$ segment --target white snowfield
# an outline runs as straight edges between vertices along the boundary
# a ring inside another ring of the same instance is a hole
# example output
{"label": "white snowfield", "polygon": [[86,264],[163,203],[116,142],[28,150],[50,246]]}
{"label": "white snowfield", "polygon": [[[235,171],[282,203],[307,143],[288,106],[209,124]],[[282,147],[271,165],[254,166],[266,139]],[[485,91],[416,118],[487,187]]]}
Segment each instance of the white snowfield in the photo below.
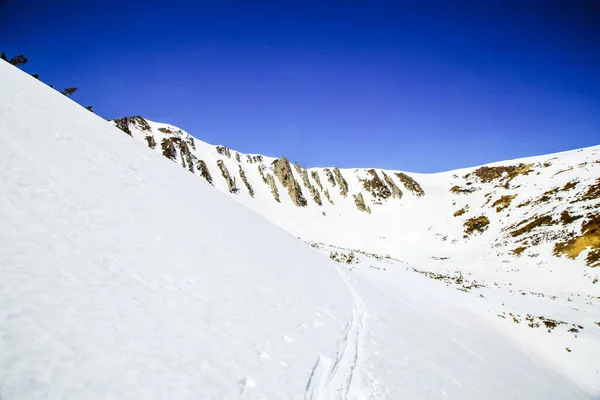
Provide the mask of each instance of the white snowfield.
{"label": "white snowfield", "polygon": [[[447,399],[544,399],[599,398],[600,327],[596,297],[556,300],[516,294],[507,286],[490,286],[463,291],[413,271],[421,266],[396,259],[356,253],[357,262],[338,264],[326,256],[336,248],[318,244],[308,245],[159,154],[136,142],[112,125],[9,64],[0,61],[0,399]],[[586,327],[575,338],[561,325],[551,333],[499,318],[500,309],[537,312]]]}

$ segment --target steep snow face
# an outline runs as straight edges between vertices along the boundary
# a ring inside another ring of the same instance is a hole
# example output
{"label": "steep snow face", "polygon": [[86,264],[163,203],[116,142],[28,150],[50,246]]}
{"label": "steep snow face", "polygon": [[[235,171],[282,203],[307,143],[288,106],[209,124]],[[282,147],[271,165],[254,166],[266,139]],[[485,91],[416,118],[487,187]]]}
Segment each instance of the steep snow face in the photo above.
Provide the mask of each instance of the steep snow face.
{"label": "steep snow face", "polygon": [[312,369],[320,355],[335,360],[338,342],[344,338],[346,323],[353,321],[353,297],[332,262],[290,235],[167,160],[138,145],[112,125],[6,63],[0,62],[0,289],[0,399],[71,398],[299,398],[304,392]]}

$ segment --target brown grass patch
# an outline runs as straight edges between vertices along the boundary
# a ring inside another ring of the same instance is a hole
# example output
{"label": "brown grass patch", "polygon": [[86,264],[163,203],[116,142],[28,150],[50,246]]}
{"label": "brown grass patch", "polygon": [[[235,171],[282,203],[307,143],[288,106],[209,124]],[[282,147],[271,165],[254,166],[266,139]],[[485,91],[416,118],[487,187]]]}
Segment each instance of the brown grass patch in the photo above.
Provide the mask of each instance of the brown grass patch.
{"label": "brown grass patch", "polygon": [[556,243],[553,250],[553,254],[556,256],[564,255],[571,259],[575,259],[583,251],[589,247],[591,248],[586,258],[586,264],[591,267],[595,267],[600,265],[600,214],[595,214],[588,217],[588,219],[581,224],[581,234],[565,242]]}
{"label": "brown grass patch", "polygon": [[[528,232],[538,227],[545,225],[552,225],[553,221],[552,217],[548,215],[539,217],[519,228],[515,230],[510,233],[512,237],[516,237]],[[521,225],[527,221],[523,221],[516,226]]]}
{"label": "brown grass patch", "polygon": [[512,253],[515,255],[520,256],[522,252],[526,250],[526,247],[522,246],[521,246],[512,250]]}
{"label": "brown grass patch", "polygon": [[561,213],[560,218],[560,220],[563,225],[569,224],[570,223],[578,219],[582,218],[582,216],[571,215],[567,210],[565,210]]}
{"label": "brown grass patch", "polygon": [[580,197],[579,201],[595,200],[600,198],[600,178],[596,179],[596,183],[590,186],[589,187],[586,193]]}
{"label": "brown grass patch", "polygon": [[574,180],[569,182],[568,182],[559,190],[563,191],[567,191],[575,187],[579,182],[580,181]]}
{"label": "brown grass patch", "polygon": [[456,217],[460,216],[466,213],[467,210],[466,207],[464,207],[458,210],[453,213],[453,216]]}
{"label": "brown grass patch", "polygon": [[499,212],[506,208],[510,205],[512,201],[517,195],[513,195],[504,195],[502,196],[492,204],[492,207],[496,207],[496,211]]}
{"label": "brown grass patch", "polygon": [[520,175],[526,175],[533,171],[533,164],[521,164],[517,165],[489,167],[485,166],[477,169],[472,173],[476,176],[483,182],[487,183],[496,180],[502,180],[508,183],[513,179]]}
{"label": "brown grass patch", "polygon": [[450,190],[450,192],[457,194],[466,194],[471,193],[475,191],[475,188],[462,188],[458,186],[453,186]]}

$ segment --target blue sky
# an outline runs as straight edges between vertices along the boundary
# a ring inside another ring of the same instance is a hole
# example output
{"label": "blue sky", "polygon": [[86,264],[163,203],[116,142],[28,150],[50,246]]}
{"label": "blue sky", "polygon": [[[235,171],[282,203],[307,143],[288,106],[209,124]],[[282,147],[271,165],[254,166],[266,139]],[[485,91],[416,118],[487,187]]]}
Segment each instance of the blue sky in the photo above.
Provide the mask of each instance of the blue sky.
{"label": "blue sky", "polygon": [[167,1],[0,1],[0,50],[10,56],[23,52],[31,61],[23,68],[59,88],[74,86],[80,88],[73,98],[84,105],[92,104],[97,113],[106,119],[135,115],[177,125],[203,140],[248,152],[282,155],[307,166],[377,167],[419,172],[434,172],[518,157],[547,153],[600,144],[600,15],[600,4],[596,1],[369,1]]}

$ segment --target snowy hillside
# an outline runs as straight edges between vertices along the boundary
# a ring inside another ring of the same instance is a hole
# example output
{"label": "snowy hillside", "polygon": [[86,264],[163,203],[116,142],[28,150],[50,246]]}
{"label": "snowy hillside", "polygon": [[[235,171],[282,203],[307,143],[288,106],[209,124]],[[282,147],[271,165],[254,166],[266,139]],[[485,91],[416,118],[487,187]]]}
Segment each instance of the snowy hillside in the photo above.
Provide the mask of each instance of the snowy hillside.
{"label": "snowy hillside", "polygon": [[[0,399],[158,398],[169,399],[239,398],[254,399],[441,399],[597,398],[600,393],[600,314],[595,269],[584,264],[591,250],[582,250],[575,261],[551,254],[556,243],[574,241],[558,247],[571,255],[584,244],[596,245],[590,222],[595,211],[598,147],[562,154],[548,166],[546,156],[497,177],[490,171],[479,178],[474,169],[432,175],[402,174],[398,171],[317,169],[302,170],[281,159],[242,154],[201,142],[174,127],[137,118],[117,121],[120,130],[14,67],[0,61],[0,349]],[[518,235],[511,235],[532,214],[550,213],[552,217]],[[516,207],[555,186],[569,188],[548,194],[551,199]],[[518,194],[505,209],[496,199]],[[574,221],[553,223],[566,210]],[[484,213],[489,223],[466,223]],[[527,248],[517,255],[507,252],[518,245]],[[153,149],[139,144],[122,130]]]}

